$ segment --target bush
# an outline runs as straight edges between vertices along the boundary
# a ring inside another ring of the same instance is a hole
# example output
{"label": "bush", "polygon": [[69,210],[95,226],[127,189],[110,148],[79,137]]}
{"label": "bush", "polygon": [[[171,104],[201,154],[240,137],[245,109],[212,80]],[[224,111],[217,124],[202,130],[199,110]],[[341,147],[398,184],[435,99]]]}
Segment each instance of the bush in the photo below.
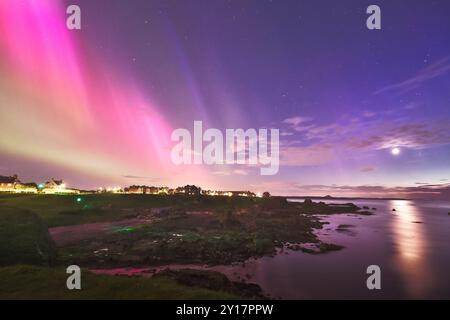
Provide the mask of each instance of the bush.
{"label": "bush", "polygon": [[266,210],[283,209],[287,207],[288,206],[288,202],[286,198],[282,197],[271,197],[269,198],[263,198],[262,201],[262,208]]}

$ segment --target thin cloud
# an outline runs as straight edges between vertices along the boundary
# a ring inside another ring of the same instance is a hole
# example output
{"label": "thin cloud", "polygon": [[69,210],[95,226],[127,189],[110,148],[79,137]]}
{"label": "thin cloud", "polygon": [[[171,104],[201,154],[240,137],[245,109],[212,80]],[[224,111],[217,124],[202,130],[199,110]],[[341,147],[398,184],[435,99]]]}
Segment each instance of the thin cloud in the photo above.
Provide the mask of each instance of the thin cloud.
{"label": "thin cloud", "polygon": [[294,117],[288,118],[284,120],[283,119],[283,123],[285,123],[293,126],[297,126],[302,123],[308,122],[312,120],[312,118],[308,117],[296,116]]}
{"label": "thin cloud", "polygon": [[[322,165],[337,159],[342,160],[352,156],[356,150],[373,151],[388,149],[395,147],[420,150],[450,143],[450,124],[441,120],[412,122],[403,117],[387,119],[379,119],[372,111],[367,111],[359,118],[365,121],[351,121],[349,117],[333,123],[317,125],[312,122],[302,126],[307,120],[303,117],[294,117],[282,121],[294,128],[296,124],[300,130],[293,140],[288,137],[282,141],[280,149],[280,165],[285,166],[311,166]],[[366,167],[364,172],[371,172]]]}
{"label": "thin cloud", "polygon": [[230,174],[229,172],[225,171],[214,171],[213,174],[216,175],[225,176],[229,176]]}
{"label": "thin cloud", "polygon": [[367,111],[363,112],[363,117],[368,118],[370,118],[376,116],[376,113],[371,111]]}
{"label": "thin cloud", "polygon": [[450,184],[442,184],[418,186],[398,186],[390,187],[379,185],[361,185],[357,186],[343,185],[324,185],[320,184],[312,185],[301,185],[292,181],[266,181],[250,186],[254,189],[268,191],[275,195],[290,196],[323,196],[330,195],[336,197],[357,197],[380,198],[393,198],[416,199],[425,199],[446,200],[450,198]]}
{"label": "thin cloud", "polygon": [[334,159],[333,151],[332,147],[326,144],[316,144],[311,146],[303,147],[282,147],[280,151],[280,165],[285,166],[311,166],[320,165],[330,161]]}
{"label": "thin cloud", "polygon": [[435,185],[414,186],[402,187],[390,187],[375,185],[351,186],[340,186],[334,185],[330,186],[326,185],[310,185],[298,186],[298,194],[312,195],[310,194],[319,195],[345,196],[352,197],[375,197],[415,199],[448,199],[450,196],[450,184],[437,184]]}
{"label": "thin cloud", "polygon": [[415,89],[419,87],[424,83],[428,81],[443,75],[450,71],[450,56],[449,56],[442,59],[419,71],[417,74],[410,78],[401,82],[390,85],[387,86],[378,90],[374,94],[376,95],[384,92],[395,91],[399,91],[400,93],[404,93]]}
{"label": "thin cloud", "polygon": [[157,180],[151,177],[144,176],[130,175],[123,175],[124,178],[131,179],[139,179],[139,180],[144,179],[148,179]]}
{"label": "thin cloud", "polygon": [[432,146],[441,145],[450,143],[450,125],[445,123],[404,123],[406,124],[386,125],[384,132],[372,133],[367,137],[351,137],[348,143],[348,146],[355,149],[369,149],[376,150],[397,147],[405,147],[415,149],[423,149]]}
{"label": "thin cloud", "polygon": [[237,169],[233,171],[233,174],[240,175],[248,175],[248,172],[244,170],[240,169]]}

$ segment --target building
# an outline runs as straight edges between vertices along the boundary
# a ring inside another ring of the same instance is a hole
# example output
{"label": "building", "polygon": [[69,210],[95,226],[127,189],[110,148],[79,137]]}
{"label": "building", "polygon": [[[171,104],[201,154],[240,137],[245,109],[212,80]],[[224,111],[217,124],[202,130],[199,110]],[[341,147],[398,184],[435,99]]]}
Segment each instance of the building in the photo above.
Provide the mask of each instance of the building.
{"label": "building", "polygon": [[0,176],[0,192],[15,192],[15,186],[18,184],[20,184],[20,180],[19,182],[17,175],[14,175],[9,177],[7,176]]}
{"label": "building", "polygon": [[0,192],[22,193],[37,193],[37,185],[34,183],[23,183],[19,180],[17,175],[14,175],[9,177],[7,176],[0,176]]}
{"label": "building", "polygon": [[256,194],[252,192],[248,191],[231,191],[231,192],[233,196],[250,197],[256,197]]}
{"label": "building", "polygon": [[38,192],[38,188],[36,184],[37,183],[19,183],[15,185],[15,192],[18,193],[36,193]]}
{"label": "building", "polygon": [[66,187],[66,185],[63,180],[57,180],[52,178],[51,180],[46,182],[43,189],[41,191],[42,193],[47,194],[76,194],[80,193],[80,191],[75,189],[70,189]]}
{"label": "building", "polygon": [[152,186],[150,187],[147,186],[143,187],[143,193],[146,194],[158,194],[159,192],[159,188],[157,187]]}
{"label": "building", "polygon": [[66,186],[63,180],[59,180],[51,179],[51,180],[46,182],[44,188],[51,189],[65,189]]}
{"label": "building", "polygon": [[184,194],[192,196],[199,195],[201,194],[201,188],[194,185],[188,185],[184,186]]}
{"label": "building", "polygon": [[131,194],[143,194],[144,192],[144,187],[142,186],[138,186],[134,185],[127,188],[125,188],[125,192]]}
{"label": "building", "polygon": [[202,194],[210,196],[227,196],[231,197],[231,196],[250,197],[254,197],[258,196],[254,193],[249,191],[222,191],[208,190],[204,190],[203,189]]}
{"label": "building", "polygon": [[146,194],[150,195],[165,194],[173,194],[173,189],[169,189],[168,187],[163,187],[147,186],[143,185],[143,186],[132,185],[127,188],[125,188],[125,192],[131,194]]}

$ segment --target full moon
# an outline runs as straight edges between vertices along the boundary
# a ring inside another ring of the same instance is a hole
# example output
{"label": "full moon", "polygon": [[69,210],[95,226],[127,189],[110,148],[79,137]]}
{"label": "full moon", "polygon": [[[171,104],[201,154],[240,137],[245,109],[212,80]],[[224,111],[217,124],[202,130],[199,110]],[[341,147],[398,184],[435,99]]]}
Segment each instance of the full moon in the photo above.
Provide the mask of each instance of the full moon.
{"label": "full moon", "polygon": [[391,149],[391,153],[396,156],[400,154],[400,149],[396,147],[396,148]]}

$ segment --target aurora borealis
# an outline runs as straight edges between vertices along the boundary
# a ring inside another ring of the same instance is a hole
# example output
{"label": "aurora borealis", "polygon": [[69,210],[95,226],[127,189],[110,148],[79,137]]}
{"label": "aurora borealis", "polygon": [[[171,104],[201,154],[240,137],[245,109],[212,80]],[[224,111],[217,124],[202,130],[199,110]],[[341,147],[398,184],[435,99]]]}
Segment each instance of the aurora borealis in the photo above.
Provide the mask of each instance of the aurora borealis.
{"label": "aurora borealis", "polygon": [[41,163],[62,167],[64,173],[74,170],[82,173],[114,180],[125,174],[121,171],[128,167],[136,171],[144,171],[155,174],[159,171],[168,169],[163,154],[169,140],[170,126],[151,99],[143,94],[138,85],[122,81],[118,71],[102,63],[92,50],[88,49],[78,35],[65,29],[65,8],[55,0],[44,3],[33,1],[7,1],[1,3],[2,31],[8,37],[2,37],[2,128],[4,132],[1,142],[2,150],[14,156],[36,162],[36,168]]}
{"label": "aurora borealis", "polygon": [[[76,0],[72,1],[2,0],[0,7],[0,175],[16,173],[25,180],[38,182],[49,177],[63,178],[72,186],[95,188],[100,186],[140,184],[172,186],[194,184],[210,189],[268,191],[274,194],[427,197],[444,198],[450,196],[450,44],[448,40],[450,26],[448,1],[408,1],[408,5],[401,2],[378,1],[383,13],[382,31],[365,29],[365,5],[359,1],[210,1]],[[194,120],[201,120],[210,128],[280,128],[280,171],[275,177],[260,176],[258,166],[238,165],[173,165],[170,160],[171,132],[177,128],[191,128]],[[70,4],[78,4],[82,11],[82,30],[67,30],[65,8]],[[401,151],[398,155],[391,154],[394,147]]]}

